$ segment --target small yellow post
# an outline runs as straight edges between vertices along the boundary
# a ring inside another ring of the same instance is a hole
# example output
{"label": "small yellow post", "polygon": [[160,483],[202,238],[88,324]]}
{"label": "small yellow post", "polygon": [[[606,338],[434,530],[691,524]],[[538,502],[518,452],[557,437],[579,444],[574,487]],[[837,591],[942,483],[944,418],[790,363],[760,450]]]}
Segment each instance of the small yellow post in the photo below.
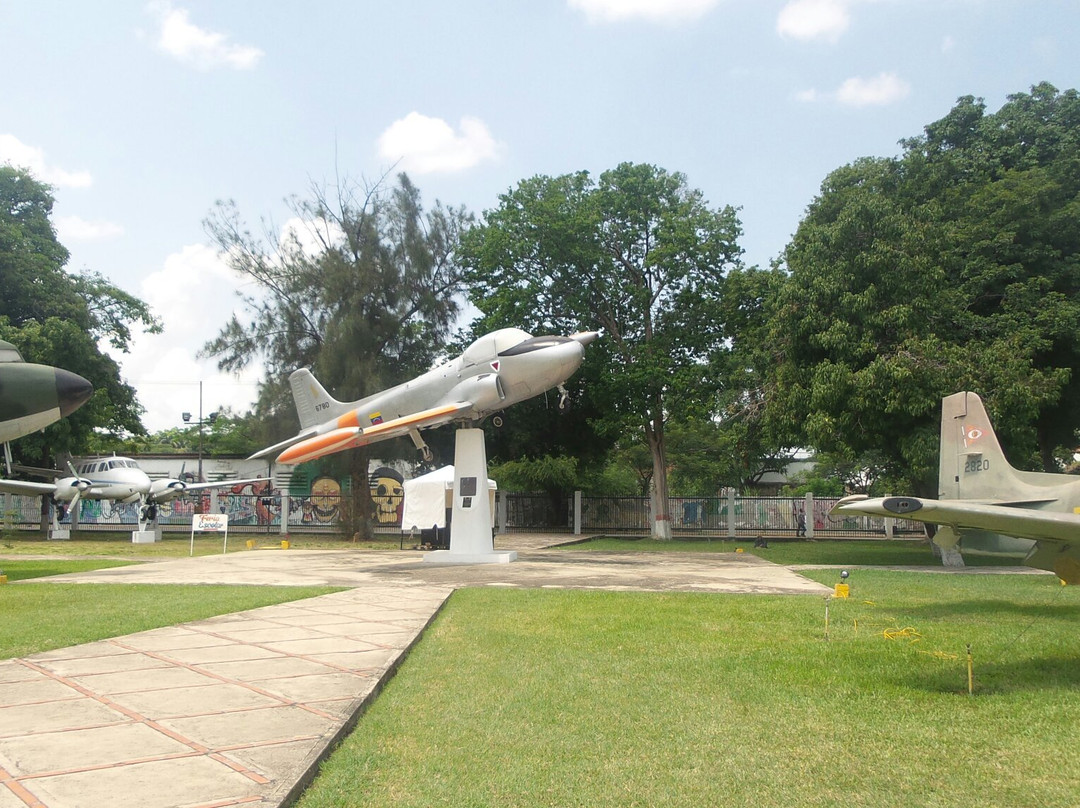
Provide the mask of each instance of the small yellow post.
{"label": "small yellow post", "polygon": [[248,539],[246,542],[246,547],[250,550],[255,548],[256,544],[256,540],[252,539]]}
{"label": "small yellow post", "polygon": [[285,549],[285,550],[289,549],[291,543],[287,540],[282,540],[281,543],[281,549]]}
{"label": "small yellow post", "polygon": [[968,696],[973,696],[975,691],[975,673],[971,658],[971,643],[968,643]]}
{"label": "small yellow post", "polygon": [[6,574],[0,573],[0,585],[5,584],[8,582],[8,577]]}
{"label": "small yellow post", "polygon": [[850,585],[845,583],[839,583],[834,585],[834,597],[839,598],[848,598],[850,593]]}

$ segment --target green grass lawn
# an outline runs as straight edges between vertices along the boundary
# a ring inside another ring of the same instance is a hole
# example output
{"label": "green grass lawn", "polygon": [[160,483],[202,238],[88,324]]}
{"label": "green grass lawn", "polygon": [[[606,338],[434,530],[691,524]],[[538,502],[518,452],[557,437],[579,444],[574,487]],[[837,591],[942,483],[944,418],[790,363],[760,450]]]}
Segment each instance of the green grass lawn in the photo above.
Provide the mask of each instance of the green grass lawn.
{"label": "green grass lawn", "polygon": [[[287,587],[81,584],[42,583],[9,584],[0,586],[0,614],[4,617],[0,634],[0,659],[7,659],[199,619],[327,594],[341,589],[328,587]],[[66,566],[77,562],[62,562]]]}
{"label": "green grass lawn", "polygon": [[[600,537],[583,542],[563,546],[564,550],[587,552],[736,552],[737,548],[778,564],[903,565],[919,565],[941,567],[941,561],[926,542],[906,540],[859,540],[855,539],[804,541],[784,541],[770,540],[768,548],[755,549],[753,538],[738,540],[721,539],[705,540],[700,539],[660,541],[648,538]],[[964,556],[966,565],[1020,565],[1020,559],[995,556],[981,556],[969,554]]]}
{"label": "green grass lawn", "polygon": [[[145,544],[132,544],[130,531],[120,532],[76,531],[71,540],[51,541],[36,533],[10,532],[0,534],[0,556],[29,554],[59,556],[106,556],[137,560],[158,560],[168,558],[188,557],[191,549],[191,533],[165,532],[162,541]],[[257,547],[280,548],[282,536],[277,532],[268,534],[230,533],[226,542],[223,535],[204,533],[196,534],[194,545],[194,556],[221,554],[224,546],[229,553],[248,551],[247,540],[254,540]],[[292,549],[345,549],[363,551],[399,549],[398,537],[380,537],[370,542],[354,542],[341,536],[320,534],[290,534],[288,538]]]}
{"label": "green grass lawn", "polygon": [[[761,596],[484,589],[458,590],[397,674],[300,801],[301,808],[340,806],[633,806],[1074,806],[1080,769],[1080,698],[1080,589],[1061,587],[1053,576],[957,576],[858,570],[851,577],[852,598],[830,601],[830,637],[824,640],[824,597]],[[967,696],[966,644],[973,646],[975,695]],[[833,570],[810,575],[833,584]]]}
{"label": "green grass lawn", "polygon": [[[936,806],[1073,806],[1080,769],[1080,638],[1080,588],[1060,586],[1051,575],[953,575],[854,569],[849,598],[477,588],[458,591],[300,801],[301,808],[340,806],[585,806]],[[292,588],[19,583],[0,586],[0,659],[337,590]],[[782,563],[913,564],[908,553],[929,550],[917,544],[845,541],[774,544],[760,555]],[[63,558],[25,569],[67,571],[80,561]],[[806,575],[829,585],[837,581],[836,570],[812,570]],[[967,695],[967,645],[974,661],[974,696]],[[51,549],[77,544],[41,542]],[[825,602],[831,619],[825,639]],[[1,564],[39,564],[29,559]]]}
{"label": "green grass lawn", "polygon": [[97,559],[88,559],[70,560],[59,558],[35,558],[31,559],[0,559],[0,569],[10,582],[34,578],[130,565],[132,562],[119,560]]}

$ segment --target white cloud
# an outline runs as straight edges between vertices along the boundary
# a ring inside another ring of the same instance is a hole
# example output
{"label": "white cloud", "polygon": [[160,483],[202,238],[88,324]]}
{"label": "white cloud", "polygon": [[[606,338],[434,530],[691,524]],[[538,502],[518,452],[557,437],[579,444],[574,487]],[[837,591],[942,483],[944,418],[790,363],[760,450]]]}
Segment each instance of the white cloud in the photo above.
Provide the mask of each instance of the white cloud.
{"label": "white cloud", "polygon": [[887,105],[906,98],[910,93],[910,85],[894,73],[882,73],[875,77],[867,78],[854,77],[845,80],[835,95],[837,101],[845,105],[858,107]]}
{"label": "white cloud", "polygon": [[0,134],[0,163],[8,163],[14,166],[29,169],[36,179],[57,187],[83,188],[92,185],[92,177],[88,171],[69,171],[46,162],[44,151],[40,148],[27,145],[11,134]]}
{"label": "white cloud", "polygon": [[124,233],[123,227],[114,223],[106,221],[88,221],[76,216],[57,216],[54,220],[57,232],[61,242],[104,240],[118,237]]}
{"label": "white cloud", "polygon": [[157,44],[159,49],[185,63],[204,70],[220,67],[229,67],[242,70],[253,68],[265,53],[257,47],[230,43],[225,34],[200,28],[189,21],[189,12],[185,9],[175,8],[166,2],[156,2],[149,5],[149,10],[158,16],[161,26]]}
{"label": "white cloud", "polygon": [[241,281],[225,266],[216,250],[206,245],[188,245],[167,257],[162,268],[145,277],[137,295],[150,305],[163,324],[163,334],[134,334],[129,354],[110,352],[121,365],[123,378],[137,390],[138,398],[145,409],[143,423],[152,432],[181,425],[183,411],[197,413],[199,405],[199,382],[203,383],[203,414],[227,406],[239,412],[248,410],[257,396],[257,384],[263,369],[257,361],[238,377],[219,371],[214,360],[196,359],[196,354],[205,343],[217,335],[240,301],[235,294]]}
{"label": "white cloud", "polygon": [[457,132],[442,119],[428,117],[414,111],[391,124],[378,139],[379,154],[382,158],[397,162],[402,170],[417,174],[461,171],[475,166],[484,161],[497,159],[501,146],[494,140],[484,121],[470,117],[463,117]]}
{"label": "white cloud", "polygon": [[329,219],[305,220],[298,217],[291,217],[282,225],[278,240],[278,248],[286,253],[294,241],[303,254],[314,257],[322,253],[327,245],[335,245],[345,243],[345,233],[337,222]]}
{"label": "white cloud", "polygon": [[834,42],[846,31],[850,23],[850,18],[848,12],[849,0],[790,0],[780,11],[777,21],[777,31],[783,37],[804,41],[823,39]]}
{"label": "white cloud", "polygon": [[814,103],[818,98],[818,94],[816,89],[811,88],[797,92],[795,96],[796,100],[806,103]]}
{"label": "white cloud", "polygon": [[718,4],[719,0],[568,0],[568,6],[584,13],[589,21],[595,23],[608,23],[634,19],[642,19],[654,22],[679,23],[700,18]]}

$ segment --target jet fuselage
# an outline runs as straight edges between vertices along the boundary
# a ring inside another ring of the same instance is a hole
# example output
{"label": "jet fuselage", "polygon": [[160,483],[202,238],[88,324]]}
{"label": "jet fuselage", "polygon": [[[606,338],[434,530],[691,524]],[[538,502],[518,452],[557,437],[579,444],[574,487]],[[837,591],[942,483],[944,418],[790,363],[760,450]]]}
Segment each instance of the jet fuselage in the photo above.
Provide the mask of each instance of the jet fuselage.
{"label": "jet fuselage", "polygon": [[461,355],[409,381],[354,402],[344,402],[334,399],[306,368],[295,371],[289,378],[301,426],[299,435],[259,451],[252,458],[268,456],[284,449],[277,457],[279,463],[296,464],[408,433],[420,450],[428,452],[418,431],[452,422],[476,422],[490,414],[554,388],[560,388],[560,410],[568,401],[568,395],[561,385],[578,369],[583,359],[585,346],[597,338],[597,332],[584,332],[568,336],[533,336],[517,328],[494,331],[475,340]]}

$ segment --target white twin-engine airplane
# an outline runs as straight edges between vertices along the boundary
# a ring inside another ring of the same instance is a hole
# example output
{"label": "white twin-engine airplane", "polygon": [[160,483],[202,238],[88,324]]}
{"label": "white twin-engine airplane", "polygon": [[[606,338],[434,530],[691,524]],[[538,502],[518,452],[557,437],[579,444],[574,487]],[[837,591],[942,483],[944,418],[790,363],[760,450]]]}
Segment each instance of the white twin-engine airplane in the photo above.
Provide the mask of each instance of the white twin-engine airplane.
{"label": "white twin-engine airplane", "polygon": [[932,540],[940,546],[1023,556],[1024,565],[1052,571],[1069,584],[1080,584],[1080,477],[1068,474],[1020,471],[1008,464],[978,394],[962,391],[942,399],[939,458],[939,500],[899,496],[870,499],[862,495],[848,496],[833,506],[833,513],[872,515],[907,519],[940,525]]}
{"label": "white twin-engine airplane", "polygon": [[81,499],[110,500],[125,503],[140,502],[139,517],[140,525],[154,521],[158,504],[172,500],[186,492],[239,485],[269,479],[265,478],[198,483],[186,483],[178,479],[151,479],[134,460],[124,457],[115,456],[81,461],[78,467],[69,466],[70,476],[60,476],[62,472],[45,469],[24,469],[38,475],[60,477],[54,483],[42,483],[4,479],[0,480],[0,491],[17,494],[50,496],[57,508],[75,509]]}
{"label": "white twin-engine airplane", "polygon": [[294,437],[259,451],[249,459],[265,457],[278,452],[277,463],[297,464],[345,450],[408,434],[427,460],[432,456],[418,431],[452,422],[476,422],[511,405],[556,388],[560,389],[559,411],[566,411],[570,400],[563,384],[582,363],[585,346],[597,338],[597,332],[582,332],[567,336],[533,336],[519,329],[512,328],[495,331],[477,339],[459,356],[403,384],[354,402],[341,402],[331,397],[307,368],[292,372],[290,383],[302,430]]}

